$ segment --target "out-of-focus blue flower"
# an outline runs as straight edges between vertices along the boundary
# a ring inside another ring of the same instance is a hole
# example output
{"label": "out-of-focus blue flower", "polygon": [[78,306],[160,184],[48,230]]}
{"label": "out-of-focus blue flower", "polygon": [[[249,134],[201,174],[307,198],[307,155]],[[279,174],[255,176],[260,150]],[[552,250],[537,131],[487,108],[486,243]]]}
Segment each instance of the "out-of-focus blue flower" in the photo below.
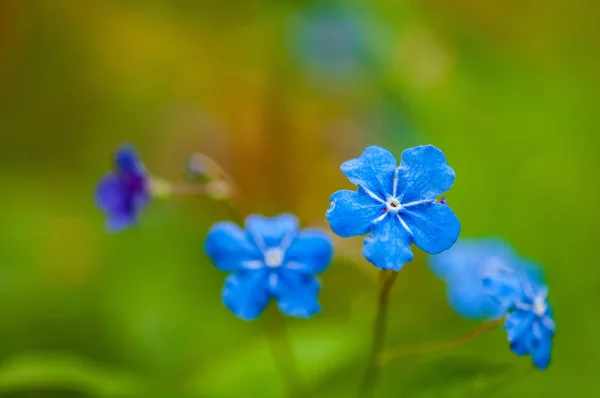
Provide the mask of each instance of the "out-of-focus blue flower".
{"label": "out-of-focus blue flower", "polygon": [[553,338],[556,327],[553,312],[548,302],[548,288],[543,282],[537,265],[530,263],[524,263],[523,269],[508,274],[500,278],[489,277],[484,279],[484,284],[489,288],[491,293],[501,301],[509,304],[510,311],[506,318],[505,325],[511,350],[518,355],[531,355],[533,363],[540,370],[546,369],[550,362]]}
{"label": "out-of-focus blue flower", "polygon": [[[492,278],[497,281],[504,277],[506,288],[514,281],[512,275],[520,266],[520,259],[509,244],[499,239],[491,238],[482,239],[461,239],[450,249],[438,255],[430,256],[430,269],[447,284],[447,293],[450,304],[459,314],[467,318],[480,319],[484,318],[495,319],[505,315],[510,304],[505,300],[500,301],[491,297],[489,288],[483,284],[484,278]],[[511,291],[516,287],[512,286]]]}
{"label": "out-of-focus blue flower", "polygon": [[545,369],[550,361],[555,325],[553,313],[547,301],[548,289],[543,282],[542,270],[538,265],[519,256],[508,243],[496,238],[462,239],[449,250],[441,254],[430,257],[430,266],[433,272],[447,283],[447,290],[450,303],[457,312],[468,318],[480,318],[497,319],[506,316],[505,326],[512,351],[519,355],[531,355],[535,366],[541,370]]}
{"label": "out-of-focus blue flower", "polygon": [[318,5],[314,7],[310,7],[300,14],[296,23],[292,25],[291,37],[293,54],[308,73],[326,82],[331,83],[331,78],[337,82],[353,78],[361,71],[364,55],[366,38],[365,23],[348,7],[335,7]]}
{"label": "out-of-focus blue flower", "polygon": [[445,157],[441,151],[432,145],[409,148],[403,152],[400,167],[391,152],[376,146],[368,147],[359,158],[342,163],[341,169],[351,182],[359,187],[358,191],[342,190],[331,195],[330,207],[325,215],[333,231],[341,237],[346,237],[369,234],[364,240],[363,255],[377,267],[386,270],[399,271],[403,265],[414,258],[410,246],[413,242],[421,249],[431,254],[439,253],[451,247],[457,241],[460,231],[460,223],[449,206],[437,202],[437,197],[452,187],[455,176],[453,169],[447,165]]}
{"label": "out-of-focus blue flower", "polygon": [[99,207],[106,213],[108,218],[107,225],[108,229],[115,232],[123,229],[135,223],[141,210],[148,202],[150,198],[149,177],[135,150],[128,146],[123,146],[115,153],[114,171],[101,179],[96,191],[96,201]]}
{"label": "out-of-focus blue flower", "polygon": [[317,298],[321,285],[315,275],[324,271],[331,261],[333,250],[330,237],[324,232],[313,229],[299,230],[296,217],[288,213],[271,218],[251,214],[245,221],[245,230],[231,222],[221,222],[214,225],[209,232],[205,244],[205,250],[215,266],[222,271],[231,273],[226,279],[222,296],[224,304],[237,316],[246,320],[255,319],[261,314],[269,302],[273,298],[282,312],[289,316],[307,318],[320,311],[320,305]]}

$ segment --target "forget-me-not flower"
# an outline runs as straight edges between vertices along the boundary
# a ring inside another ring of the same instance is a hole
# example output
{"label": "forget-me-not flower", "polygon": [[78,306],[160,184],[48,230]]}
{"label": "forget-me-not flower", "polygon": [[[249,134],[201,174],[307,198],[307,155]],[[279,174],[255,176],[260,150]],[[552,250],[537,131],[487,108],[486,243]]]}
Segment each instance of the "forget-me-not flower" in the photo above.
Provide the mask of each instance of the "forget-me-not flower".
{"label": "forget-me-not flower", "polygon": [[543,282],[541,273],[537,265],[529,262],[524,262],[521,269],[514,272],[505,269],[505,274],[500,277],[491,276],[484,279],[484,285],[488,287],[493,298],[502,302],[510,308],[505,321],[505,326],[511,350],[518,355],[531,355],[533,363],[540,370],[546,369],[550,363],[553,339],[556,327],[553,312],[548,302],[548,288]]}
{"label": "forget-me-not flower", "polygon": [[307,318],[320,311],[320,305],[317,298],[321,285],[315,275],[324,271],[331,261],[333,251],[330,237],[324,232],[313,229],[299,230],[297,217],[289,214],[283,214],[272,218],[255,215],[248,216],[245,223],[245,230],[231,222],[219,222],[212,227],[206,239],[205,250],[215,266],[222,271],[231,273],[226,280],[222,295],[224,304],[237,316],[248,321],[257,318],[273,298],[281,311],[288,316]]}
{"label": "forget-me-not flower", "polygon": [[96,201],[99,207],[106,213],[108,218],[107,225],[110,231],[119,231],[135,223],[142,208],[148,203],[150,198],[149,177],[135,150],[128,146],[123,146],[115,153],[114,171],[101,179],[96,191]]}
{"label": "forget-me-not flower", "polygon": [[408,149],[403,152],[400,167],[395,158],[388,150],[375,146],[368,147],[359,158],[350,160],[341,164],[341,170],[358,189],[357,191],[345,190],[338,191],[331,196],[330,207],[326,213],[327,219],[333,231],[341,237],[346,237],[369,234],[364,240],[363,255],[377,267],[386,270],[399,271],[405,263],[409,262],[414,258],[410,246],[413,242],[421,249],[431,254],[439,253],[451,247],[458,238],[460,231],[460,223],[448,205],[438,203],[436,198],[451,188],[455,177],[453,169],[449,167],[442,152],[434,146],[428,145]]}
{"label": "forget-me-not flower", "polygon": [[292,25],[291,38],[292,49],[297,57],[300,65],[306,68],[309,73],[318,78],[325,78],[325,83],[338,83],[344,79],[354,77],[360,72],[364,55],[366,36],[368,26],[352,8],[347,6],[335,7],[327,5],[318,4],[299,13],[298,23]]}
{"label": "forget-me-not flower", "polygon": [[443,253],[431,256],[429,263],[431,270],[447,284],[447,295],[451,306],[461,315],[467,318],[480,319],[496,319],[505,315],[509,304],[504,300],[500,301],[492,298],[488,287],[484,285],[484,278],[490,278],[498,282],[498,278],[507,277],[505,284],[509,284],[515,271],[520,268],[521,259],[514,251],[510,245],[502,240],[494,238],[486,238],[482,239],[461,239],[451,248]]}

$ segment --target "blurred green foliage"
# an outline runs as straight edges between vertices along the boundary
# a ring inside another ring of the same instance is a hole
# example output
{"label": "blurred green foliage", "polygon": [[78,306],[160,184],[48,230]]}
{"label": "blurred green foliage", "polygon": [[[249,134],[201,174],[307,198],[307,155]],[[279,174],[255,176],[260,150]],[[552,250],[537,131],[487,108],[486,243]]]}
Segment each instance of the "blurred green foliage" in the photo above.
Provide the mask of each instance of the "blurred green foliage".
{"label": "blurred green foliage", "polygon": [[[463,236],[503,236],[523,254],[544,264],[558,325],[553,364],[545,373],[529,372],[529,358],[517,358],[509,351],[502,330],[493,331],[451,352],[395,362],[383,370],[377,396],[430,397],[600,396],[597,302],[600,290],[598,239],[599,124],[600,52],[600,10],[594,0],[576,2],[455,0],[346,2],[218,1],[10,0],[0,2],[0,179],[2,188],[0,218],[0,397],[134,396],[149,397],[279,397],[284,391],[259,322],[245,323],[232,316],[219,302],[223,275],[209,264],[203,252],[203,237],[212,223],[228,217],[226,211],[208,200],[191,199],[154,203],[145,213],[139,227],[117,235],[107,234],[93,200],[94,184],[110,166],[110,155],[122,141],[136,144],[151,171],[171,180],[183,180],[186,157],[197,150],[212,155],[231,173],[241,186],[238,201],[245,211],[272,215],[284,211],[297,212],[304,225],[323,225],[330,193],[349,186],[339,171],[339,164],[374,143],[397,152],[415,144],[431,143],[443,149],[458,176],[448,199],[463,223]],[[375,270],[360,258],[361,239],[336,240],[338,257],[323,278],[322,314],[309,321],[291,320],[289,324],[303,374],[319,397],[345,397],[354,394],[366,360],[376,296]],[[443,284],[428,272],[423,253],[403,269],[392,294],[388,346],[448,339],[474,326],[455,315],[445,301]]]}

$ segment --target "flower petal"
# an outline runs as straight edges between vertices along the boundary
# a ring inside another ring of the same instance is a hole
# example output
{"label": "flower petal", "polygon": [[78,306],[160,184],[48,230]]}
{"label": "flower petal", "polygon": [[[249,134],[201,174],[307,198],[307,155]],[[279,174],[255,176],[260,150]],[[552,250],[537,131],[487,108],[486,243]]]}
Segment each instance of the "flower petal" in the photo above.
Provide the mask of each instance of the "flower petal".
{"label": "flower petal", "polygon": [[136,203],[128,204],[125,187],[121,183],[119,179],[111,175],[107,175],[102,179],[97,188],[96,193],[96,199],[97,205],[108,215],[107,225],[107,229],[112,232],[118,232],[132,225],[136,222],[138,213],[140,208],[144,203],[140,203],[140,206],[136,206]]}
{"label": "flower petal", "polygon": [[491,299],[482,284],[481,279],[471,278],[466,275],[462,283],[458,282],[448,287],[448,299],[452,308],[463,317],[471,319],[497,319],[506,313],[506,308],[499,303]]}
{"label": "flower petal", "polygon": [[532,353],[532,361],[534,365],[540,370],[545,370],[549,365],[551,360],[552,344],[552,337],[548,336],[539,341]]}
{"label": "flower petal", "polygon": [[450,248],[457,240],[460,234],[461,226],[459,221],[449,206],[438,203],[424,203],[419,205],[409,207],[399,213],[413,233],[415,244],[422,250],[431,254],[439,253]]}
{"label": "flower petal", "polygon": [[500,268],[511,268],[519,261],[511,246],[507,243],[497,238],[469,239],[461,238],[450,249],[439,254],[429,256],[429,265],[431,270],[439,277],[449,283],[453,283],[454,278],[461,280],[465,274],[476,275],[481,278],[495,272]]}
{"label": "flower petal", "polygon": [[514,342],[520,340],[527,341],[531,339],[529,338],[532,334],[532,326],[535,316],[532,312],[516,310],[508,316],[505,322],[505,328],[507,332],[508,341]]}
{"label": "flower petal", "polygon": [[403,195],[403,203],[411,202],[421,200],[433,200],[451,188],[455,178],[454,170],[448,166],[446,159],[442,151],[431,145],[419,146],[405,150],[402,154],[402,159],[399,172],[398,193]]}
{"label": "flower petal", "polygon": [[258,215],[251,215],[246,218],[245,226],[251,240],[255,242],[258,247],[263,251],[268,248],[279,247],[286,240],[288,245],[297,233],[298,229],[298,220],[293,214],[282,214],[271,218]]}
{"label": "flower petal", "polygon": [[440,254],[429,256],[429,264],[432,271],[447,283],[448,295],[451,306],[460,314],[468,318],[478,319],[483,318],[495,319],[505,314],[509,307],[504,304],[505,300],[492,299],[490,287],[484,283],[484,278],[488,279],[487,283],[497,283],[497,275],[502,276],[500,270],[507,269],[514,274],[512,267],[520,261],[516,256],[510,245],[498,238],[485,238],[483,239],[461,239],[450,249]]}
{"label": "flower petal", "polygon": [[378,146],[371,146],[366,148],[360,157],[344,162],[341,166],[341,170],[353,184],[366,188],[383,200],[386,200],[386,195],[392,194],[394,174],[397,167],[397,163],[395,158],[392,153]]}
{"label": "flower petal", "polygon": [[377,267],[384,270],[390,270],[399,271],[405,263],[412,261],[414,256],[410,248],[413,237],[402,225],[396,216],[389,214],[386,218],[374,224],[371,230],[371,234],[365,238],[362,252],[366,259],[372,263]]}
{"label": "flower petal", "polygon": [[337,235],[343,237],[348,237],[362,235],[368,233],[374,220],[382,215],[385,209],[385,205],[378,202],[372,198],[360,187],[358,191],[342,190],[335,192],[330,199],[330,208],[326,211],[326,216],[332,230]]}
{"label": "flower petal", "polygon": [[98,206],[104,211],[108,213],[117,211],[123,207],[125,195],[124,188],[117,178],[112,175],[107,175],[99,182],[96,192],[96,201]]}
{"label": "flower petal", "polygon": [[135,214],[120,212],[116,212],[118,213],[113,213],[109,214],[107,222],[107,229],[112,232],[118,232],[127,228],[133,225],[138,220]]}
{"label": "flower petal", "polygon": [[205,251],[212,262],[219,270],[227,272],[240,270],[245,268],[244,263],[255,260],[262,261],[262,255],[254,245],[248,241],[245,231],[235,224],[231,222],[219,222],[212,227],[207,235],[205,243]]}
{"label": "flower petal", "polygon": [[289,316],[303,318],[308,318],[321,311],[321,307],[318,301],[318,294],[320,290],[320,284],[317,278],[313,276],[290,270],[282,270],[279,274],[277,283],[273,292],[279,308],[281,312]]}
{"label": "flower petal", "polygon": [[227,277],[222,294],[222,298],[225,305],[228,308],[238,317],[245,320],[251,320],[255,319],[263,312],[270,300],[270,295],[268,289],[268,279],[267,271],[263,270],[255,270],[251,271],[240,271]]}
{"label": "flower petal", "polygon": [[519,271],[508,267],[506,268],[498,269],[493,272],[484,274],[482,282],[484,286],[491,298],[507,308],[512,308],[520,297],[522,291],[520,277],[523,274]]}
{"label": "flower petal", "polygon": [[521,356],[531,354],[535,346],[535,342],[531,327],[532,323],[528,320],[520,321],[509,326],[508,318],[505,326],[509,336],[510,348],[515,354]]}
{"label": "flower petal", "polygon": [[141,162],[138,156],[136,151],[133,147],[128,145],[125,145],[118,149],[115,155],[115,161],[116,167],[118,172],[126,174],[136,175],[140,175],[145,173],[144,167]]}
{"label": "flower petal", "polygon": [[324,271],[331,261],[333,253],[333,248],[331,239],[328,233],[314,229],[303,229],[296,237],[289,248],[286,253],[285,265],[299,271],[310,274],[318,274]]}
{"label": "flower petal", "polygon": [[556,332],[556,323],[554,317],[553,310],[550,304],[547,304],[547,308],[545,316],[541,318],[540,324],[543,334],[554,335]]}
{"label": "flower petal", "polygon": [[544,291],[547,296],[548,289],[544,281],[544,274],[541,266],[535,262],[528,260],[522,260],[519,264],[519,268],[520,287],[525,295],[531,298],[537,296]]}
{"label": "flower petal", "polygon": [[529,336],[521,339],[510,342],[510,348],[512,352],[519,356],[526,355],[530,354],[532,350],[532,342],[530,337]]}

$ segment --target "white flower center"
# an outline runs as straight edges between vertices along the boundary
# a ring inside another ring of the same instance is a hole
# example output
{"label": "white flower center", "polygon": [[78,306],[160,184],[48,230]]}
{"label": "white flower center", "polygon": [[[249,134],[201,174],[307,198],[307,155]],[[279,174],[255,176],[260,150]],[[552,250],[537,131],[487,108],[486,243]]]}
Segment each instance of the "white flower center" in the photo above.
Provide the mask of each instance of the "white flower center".
{"label": "white flower center", "polygon": [[392,197],[387,200],[386,205],[388,213],[389,212],[396,213],[401,210],[403,209],[403,207],[399,199],[395,197]]}
{"label": "white flower center", "polygon": [[281,266],[283,262],[284,258],[284,251],[278,248],[272,248],[265,251],[264,260],[267,267],[273,268]]}
{"label": "white flower center", "polygon": [[539,296],[534,299],[533,304],[533,311],[537,316],[541,317],[545,315],[547,308],[547,306],[545,298]]}

